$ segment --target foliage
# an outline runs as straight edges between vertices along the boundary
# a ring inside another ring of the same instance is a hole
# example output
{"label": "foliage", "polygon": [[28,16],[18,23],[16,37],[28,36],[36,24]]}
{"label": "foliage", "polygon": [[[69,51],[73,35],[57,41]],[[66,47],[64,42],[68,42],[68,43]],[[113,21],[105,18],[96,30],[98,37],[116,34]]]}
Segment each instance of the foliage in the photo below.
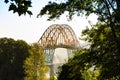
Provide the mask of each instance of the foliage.
{"label": "foliage", "polygon": [[69,15],[69,19],[72,19],[72,16],[76,14],[80,15],[82,14],[86,14],[84,15],[88,16],[92,13],[96,14],[97,16],[98,14],[98,20],[104,23],[109,27],[110,27],[111,30],[118,47],[120,50],[119,45],[120,47],[119,39],[119,35],[115,32],[119,30],[120,30],[120,18],[119,20],[120,16],[119,14],[120,12],[120,1],[118,0],[88,0],[90,1],[86,0],[68,0],[64,3],[49,2],[44,8],[43,6],[43,8],[40,12],[38,16],[41,15],[45,15],[45,14],[49,15],[48,21],[49,20],[51,20],[55,18],[59,18],[60,16],[60,15],[64,14],[65,11],[69,12],[68,17]]}
{"label": "foliage", "polygon": [[[76,51],[75,56],[73,58],[69,59],[67,63],[66,63],[60,68],[58,76],[58,80],[84,80],[82,76],[82,73],[81,73],[84,69],[87,64],[84,63],[88,61],[85,60],[87,60],[87,56],[86,55],[88,53],[88,51],[87,50],[83,50],[79,49],[80,50]],[[85,53],[87,53],[85,54],[82,53]],[[82,56],[80,55],[82,54]]]}
{"label": "foliage", "polygon": [[[101,23],[98,23],[90,29],[87,29],[83,31],[84,40],[86,40],[91,43],[90,48],[88,49],[81,49],[77,51],[76,52],[74,57],[70,59],[69,59],[68,63],[64,64],[61,68],[60,72],[59,73],[58,80],[66,79],[71,80],[75,79],[77,80],[81,79],[80,77],[78,78],[77,79],[75,78],[79,76],[78,75],[85,79],[88,77],[92,80],[105,80],[109,79],[114,80],[119,80],[120,78],[120,62],[120,58],[118,44],[117,44],[113,34],[109,26],[105,24]],[[98,70],[99,70],[99,75],[95,76],[91,76],[88,71],[88,70],[95,65],[95,69]],[[118,31],[117,34],[120,34],[120,31]],[[86,77],[84,76],[87,75]]]}
{"label": "foliage", "polygon": [[68,62],[63,65],[63,66],[59,68],[58,79],[59,80],[97,80],[97,78],[99,75],[99,69],[97,69],[93,68],[92,70],[90,69],[92,65],[91,66],[89,60],[90,62],[90,56],[88,56],[89,52],[89,50],[85,49],[78,49],[75,53],[74,57],[69,59]]}
{"label": "foliage", "polygon": [[[71,74],[75,76],[79,76],[75,74],[77,73],[76,72],[80,71],[79,74],[80,77],[80,72],[84,78],[84,79],[89,80],[85,78],[89,77],[89,79],[94,80],[89,73],[90,72],[87,72],[89,68],[93,67],[91,66],[96,66],[94,67],[100,69],[100,73],[98,77],[94,77],[97,79],[111,79],[113,80],[113,78],[118,80],[119,78],[120,80],[119,71],[119,66],[120,68],[119,62],[120,64],[119,57],[120,59],[119,54],[119,52],[117,46],[116,42],[115,44],[113,33],[112,35],[110,28],[107,26],[103,24],[98,24],[95,26],[91,28],[93,29],[87,29],[83,31],[83,35],[88,35],[84,39],[89,41],[90,43],[91,41],[90,49],[83,49],[79,50],[76,52],[74,57],[68,61],[69,62],[63,65],[58,77],[58,80],[63,80],[61,79],[59,78],[63,78],[67,76],[67,77],[71,77],[71,75],[68,75]],[[76,71],[74,72],[68,72],[68,71],[72,70],[72,69]],[[72,66],[68,66],[68,64],[70,65],[74,65]],[[67,72],[69,73],[66,75],[65,75],[66,73]],[[67,68],[64,67],[67,65]],[[84,76],[87,75],[87,77]],[[112,67],[111,65],[112,62]]]}
{"label": "foliage", "polygon": [[33,43],[32,46],[32,48],[30,52],[30,56],[25,60],[25,62],[24,66],[26,75],[25,80],[47,80],[46,75],[48,71],[48,68],[45,63],[45,57],[42,49],[39,44],[35,43]]}
{"label": "foliage", "polygon": [[72,19],[72,16],[76,14],[79,16],[79,15],[84,14],[87,16],[88,16],[92,13],[98,15],[98,19],[99,23],[94,26],[93,25],[91,29],[87,29],[83,31],[83,35],[86,36],[85,39],[86,40],[91,43],[90,48],[88,49],[83,49],[77,52],[80,54],[76,54],[73,58],[68,61],[68,63],[64,64],[61,69],[58,78],[60,80],[71,80],[75,79],[76,80],[83,79],[81,72],[88,69],[93,66],[94,66],[98,69],[100,69],[100,73],[99,77],[96,78],[99,79],[117,79],[119,80],[120,78],[120,53],[119,55],[120,51],[120,17],[119,12],[120,14],[120,1],[118,0],[68,0],[64,3],[49,2],[44,8],[43,6],[43,8],[38,15],[38,17],[41,15],[45,15],[45,14],[49,15],[48,21],[49,20],[51,20],[55,18],[58,19],[66,10],[68,13],[69,19]]}
{"label": "foliage", "polygon": [[[82,72],[82,76],[84,79],[85,80],[97,80],[97,78],[99,75],[100,70],[96,69],[95,71],[93,66],[91,69],[85,70]],[[92,70],[92,68],[93,68],[93,69]]]}
{"label": "foliage", "polygon": [[[59,18],[65,11],[68,11],[69,18],[72,19],[72,16],[76,14],[80,15],[82,14],[86,14],[84,15],[89,16],[89,14],[93,13],[97,15],[98,15],[98,23],[94,26],[92,26],[92,29],[88,29],[84,30],[83,35],[85,36],[85,40],[89,41],[91,43],[90,47],[91,48],[87,50],[87,53],[81,54],[81,52],[78,52],[82,55],[77,55],[78,58],[77,59],[75,55],[73,59],[70,59],[66,64],[62,66],[62,69],[59,75],[58,79],[63,80],[61,79],[65,79],[62,77],[68,76],[65,78],[69,78],[72,79],[72,76],[75,75],[74,78],[78,76],[76,73],[71,71],[73,69],[80,74],[78,75],[81,76],[80,72],[87,68],[88,69],[93,66],[94,66],[99,69],[100,69],[100,74],[98,78],[96,79],[116,79],[120,79],[120,54],[119,56],[120,50],[120,42],[119,44],[120,38],[120,14],[119,16],[120,10],[120,1],[118,0],[67,0],[67,2],[63,3],[50,2],[44,7],[43,8],[38,16],[40,15],[44,15],[45,14],[50,15],[49,18],[49,20],[51,20],[55,18]],[[66,75],[65,71],[69,73]],[[74,58],[76,58],[76,62],[73,61],[75,60]],[[84,52],[84,49],[83,50]],[[78,62],[80,63],[77,63]]]}
{"label": "foliage", "polygon": [[[89,55],[92,59],[89,61],[94,65],[96,65],[96,67],[99,67],[101,71],[100,70],[100,74],[99,78],[102,79],[109,79],[114,77],[116,79],[120,79],[120,75],[119,77],[120,73],[119,70],[120,64],[119,66],[120,60],[118,59],[120,59],[118,44],[116,43],[116,39],[114,37],[114,35],[113,35],[111,30],[108,25],[102,24],[98,24],[95,26],[90,30],[86,30],[82,33],[85,35],[87,35],[87,37],[85,37],[89,40],[88,41],[92,43],[90,47]],[[115,33],[119,34],[120,33],[119,31]],[[119,37],[118,39],[120,40]],[[112,67],[111,65],[112,62]]]}
{"label": "foliage", "polygon": [[23,67],[24,61],[29,54],[29,51],[27,51],[31,48],[30,47],[25,41],[19,40],[16,41],[10,38],[0,38],[0,80],[19,80],[23,79],[24,75],[25,76],[24,72],[24,68]]}
{"label": "foliage", "polygon": [[55,77],[54,73],[50,76],[50,80],[57,80],[56,75]]}
{"label": "foliage", "polygon": [[5,3],[10,3],[9,10],[9,11],[13,11],[13,13],[18,13],[18,14],[20,17],[23,13],[25,15],[27,13],[30,15],[32,15],[32,13],[29,9],[28,11],[28,8],[32,7],[31,4],[31,0],[4,0]]}
{"label": "foliage", "polygon": [[69,12],[68,17],[69,15],[70,20],[71,19],[73,15],[77,14],[78,16],[82,14],[85,14],[87,16],[92,13],[94,13],[98,15],[99,20],[104,21],[108,21],[106,20],[111,18],[112,19],[112,15],[114,15],[113,17],[116,17],[113,19],[117,19],[118,21],[117,17],[119,17],[120,18],[119,14],[120,10],[120,4],[119,0],[66,0],[66,2],[65,3],[61,3],[51,2],[51,1],[44,7],[43,8],[40,12],[38,16],[41,15],[46,15],[44,14],[50,15],[49,18],[49,20],[51,20],[55,18],[59,18],[60,16],[60,15],[64,14],[65,11]]}
{"label": "foliage", "polygon": [[[51,2],[51,1],[44,7],[43,8],[38,15],[38,16],[43,15],[45,14],[50,15],[48,20],[51,20],[55,18],[57,19],[58,18],[63,14],[64,14],[65,11],[69,12],[68,17],[69,15],[70,20],[71,19],[73,15],[77,13],[79,15],[80,15],[79,12],[81,12],[82,9],[80,8],[83,8],[81,4],[83,3],[80,3],[80,1],[83,2],[80,0],[81,1],[77,0],[79,1],[75,0],[67,0],[67,2],[63,3],[59,3],[59,4],[55,2]],[[90,10],[90,7],[89,8]]]}

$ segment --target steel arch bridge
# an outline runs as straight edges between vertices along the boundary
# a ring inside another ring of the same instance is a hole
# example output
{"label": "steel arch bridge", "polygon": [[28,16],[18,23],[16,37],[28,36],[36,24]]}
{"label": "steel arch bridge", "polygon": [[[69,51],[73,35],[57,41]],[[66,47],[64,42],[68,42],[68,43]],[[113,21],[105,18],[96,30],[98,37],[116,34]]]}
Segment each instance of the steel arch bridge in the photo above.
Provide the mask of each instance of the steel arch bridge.
{"label": "steel arch bridge", "polygon": [[43,34],[41,38],[40,38],[38,42],[40,43],[43,48],[51,48],[49,47],[55,48],[59,47],[72,48],[76,48],[80,47],[79,43],[76,37],[74,32],[70,26],[66,24],[60,24],[62,25],[58,24],[54,24],[52,25],[46,29],[46,30]]}
{"label": "steel arch bridge", "polygon": [[38,42],[42,47],[44,49],[44,53],[46,57],[46,62],[48,66],[49,66],[51,70],[50,74],[52,74],[54,72],[53,69],[53,64],[54,66],[53,62],[53,59],[56,47],[57,48],[65,48],[67,49],[68,59],[72,54],[73,50],[78,49],[76,48],[80,48],[80,46],[75,34],[73,30],[69,25],[65,24],[54,24],[50,26],[45,30],[45,31],[42,36],[39,40]]}

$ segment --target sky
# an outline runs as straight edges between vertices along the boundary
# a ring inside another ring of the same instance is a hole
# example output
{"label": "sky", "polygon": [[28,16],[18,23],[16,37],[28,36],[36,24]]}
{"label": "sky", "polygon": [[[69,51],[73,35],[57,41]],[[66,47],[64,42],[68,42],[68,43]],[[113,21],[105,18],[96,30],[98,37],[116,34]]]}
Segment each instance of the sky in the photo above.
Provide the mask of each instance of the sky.
{"label": "sky", "polygon": [[[28,43],[32,43],[37,42],[44,32],[50,25],[55,24],[69,24],[67,25],[71,26],[75,33],[77,37],[77,38],[81,38],[80,37],[82,30],[86,28],[86,26],[89,26],[88,20],[92,20],[91,21],[94,25],[97,21],[97,15],[96,17],[93,13],[87,20],[83,15],[82,17],[74,16],[73,20],[71,21],[67,21],[66,17],[65,15],[61,16],[62,17],[58,20],[52,21],[47,21],[47,15],[37,18],[37,14],[39,13],[42,8],[43,7],[50,1],[48,0],[32,0],[32,7],[30,9],[33,13],[34,14],[30,17],[27,13],[26,15],[18,16],[18,14],[17,13],[13,14],[12,11],[8,11],[9,4],[5,4],[4,1],[5,0],[0,0],[0,38],[6,37],[8,38],[12,38],[16,40],[18,40],[18,39],[26,41]],[[61,1],[63,0],[59,0]]]}

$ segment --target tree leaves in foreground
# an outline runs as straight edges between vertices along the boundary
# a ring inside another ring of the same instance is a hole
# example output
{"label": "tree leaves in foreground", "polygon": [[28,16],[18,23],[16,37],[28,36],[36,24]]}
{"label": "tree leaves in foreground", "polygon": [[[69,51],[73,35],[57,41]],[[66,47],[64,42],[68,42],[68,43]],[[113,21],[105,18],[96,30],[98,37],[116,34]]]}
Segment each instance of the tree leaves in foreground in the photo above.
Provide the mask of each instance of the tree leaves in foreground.
{"label": "tree leaves in foreground", "polygon": [[[84,72],[90,70],[92,68],[94,69],[91,71],[91,75],[93,75],[94,71],[98,70],[99,75],[95,77],[95,76],[90,77],[93,79],[102,80],[119,80],[120,78],[120,56],[119,47],[118,49],[117,44],[113,35],[111,32],[111,30],[108,26],[104,24],[98,23],[98,24],[94,26],[90,29],[87,29],[83,31],[84,40],[86,40],[91,43],[90,48],[86,49],[81,49],[77,51],[76,52],[74,57],[70,59],[69,59],[68,63],[64,64],[61,68],[58,78],[58,80],[63,80],[67,78],[70,80],[74,80],[73,79],[77,80],[81,78],[79,78],[78,77],[79,74],[79,77],[84,78],[84,79],[89,77],[84,75],[89,73]],[[120,32],[119,30],[117,33],[118,35]],[[67,76],[66,74],[67,72]]]}
{"label": "tree leaves in foreground", "polygon": [[4,2],[8,4],[9,2],[10,6],[9,7],[9,11],[13,11],[13,13],[18,13],[18,14],[20,17],[23,13],[25,15],[27,12],[31,17],[32,13],[29,9],[31,6],[32,8],[31,3],[32,3],[31,0],[4,0]]}
{"label": "tree leaves in foreground", "polygon": [[32,50],[30,51],[30,55],[25,61],[25,62],[24,66],[26,75],[25,80],[47,80],[46,75],[48,71],[48,67],[46,65],[45,61],[45,57],[42,49],[39,44],[35,43],[33,43],[32,46]]}
{"label": "tree leaves in foreground", "polygon": [[19,40],[16,41],[10,38],[0,38],[0,80],[21,80],[23,79],[25,75],[24,73],[24,69],[23,67],[24,61],[29,54],[29,51],[30,47],[25,41]]}
{"label": "tree leaves in foreground", "polygon": [[90,56],[88,56],[89,52],[89,50],[85,49],[78,49],[75,53],[74,57],[69,59],[67,63],[66,63],[61,67],[59,68],[58,79],[59,80],[97,80],[97,78],[99,75],[99,70],[95,70],[94,68],[92,69],[90,69],[92,65],[90,65]]}
{"label": "tree leaves in foreground", "polygon": [[[63,65],[59,70],[60,70],[58,76],[58,80],[84,80],[82,76],[82,72],[81,74],[82,69],[84,69],[85,65],[86,65],[83,59],[83,58],[87,58],[86,55],[87,54],[83,54],[83,56],[80,55],[84,52],[84,53],[87,53],[87,50],[81,50],[83,51],[79,50],[76,52],[80,54],[77,54],[72,58],[68,60],[68,62]],[[80,52],[82,53],[79,53]]]}
{"label": "tree leaves in foreground", "polygon": [[115,32],[119,30],[120,30],[120,18],[119,20],[120,16],[119,14],[120,12],[120,1],[118,0],[67,0],[66,2],[62,3],[50,2],[44,7],[43,8],[38,15],[38,16],[42,15],[41,16],[46,14],[50,16],[49,17],[48,20],[52,20],[53,19],[58,18],[67,11],[68,13],[69,19],[72,19],[72,16],[76,14],[79,16],[80,15],[84,15],[88,16],[93,13],[97,15],[98,15],[98,20],[102,22],[103,23],[105,23],[109,28],[110,26],[111,32],[114,36],[114,40],[115,39],[118,46],[118,48],[120,48],[119,37],[119,35]]}
{"label": "tree leaves in foreground", "polygon": [[96,14],[97,16],[98,14],[98,19],[101,21],[107,22],[110,18],[115,20],[115,18],[117,22],[118,21],[120,17],[119,13],[120,11],[120,1],[118,0],[66,0],[66,2],[59,3],[50,1],[49,2],[47,5],[45,5],[38,15],[38,16],[42,16],[46,14],[49,15],[48,21],[49,20],[51,20],[56,18],[56,19],[60,17],[60,16],[66,12],[68,12],[69,19],[72,19],[72,16],[76,14],[79,16],[83,14],[86,14],[84,15],[88,16],[92,13]]}
{"label": "tree leaves in foreground", "polygon": [[[98,79],[109,79],[114,78],[118,80],[119,79],[120,79],[120,54],[119,55],[120,51],[119,51],[120,49],[120,48],[119,48],[117,42],[116,44],[116,40],[109,26],[105,24],[102,24],[98,23],[97,25],[92,27],[93,28],[89,30],[85,30],[83,33],[83,34],[88,36],[86,36],[87,40],[91,43],[89,54],[88,56],[90,56],[90,64],[91,62],[93,66],[94,65],[98,68],[100,69],[100,77],[99,75]],[[119,30],[115,32],[118,34],[120,34],[120,31]],[[120,41],[120,37],[116,38]]]}
{"label": "tree leaves in foreground", "polygon": [[[71,65],[68,63],[62,66],[62,70],[64,73],[64,67],[66,68],[67,66],[66,72],[69,71],[77,69],[76,72],[80,72],[81,68],[82,70],[81,66],[84,66],[85,69],[86,67],[86,63],[89,68],[93,66],[94,66],[98,69],[100,69],[100,75],[98,78],[98,80],[111,79],[115,79],[119,80],[120,78],[120,53],[120,31],[120,1],[118,0],[68,0],[64,3],[49,2],[42,10],[41,10],[39,15],[45,15],[45,14],[49,15],[49,18],[47,19],[51,20],[55,18],[59,18],[66,10],[68,13],[69,18],[71,19],[73,15],[77,14],[79,15],[84,14],[87,16],[88,16],[93,13],[97,15],[98,15],[98,21],[99,23],[95,25],[97,26],[92,26],[92,29],[86,29],[83,33],[86,37],[85,39],[91,43],[90,48],[89,50],[88,48],[88,53],[81,54],[78,59],[76,61],[78,60],[80,63],[76,64],[77,65],[75,66],[71,66],[73,64],[75,65],[72,61],[75,61],[71,59]],[[62,76],[64,77],[64,75],[58,77],[64,79]],[[80,57],[80,56],[84,56],[82,55],[86,55],[86,57]],[[82,64],[79,64],[83,62],[80,61],[86,61]],[[61,74],[66,74],[61,72]],[[82,75],[79,73],[80,77]],[[72,75],[69,75],[69,79],[70,77]],[[78,65],[79,65],[77,68],[76,67]],[[75,73],[71,74],[74,75]],[[76,75],[77,77],[77,74]],[[71,78],[72,80],[72,77]]]}
{"label": "tree leaves in foreground", "polygon": [[[81,49],[77,51],[76,52],[74,57],[68,60],[68,63],[64,64],[61,68],[59,73],[58,80],[63,80],[67,78],[69,80],[74,80],[72,79],[79,80],[82,78],[85,79],[90,76],[91,75],[95,74],[94,71],[98,70],[99,75],[95,76],[93,76],[90,78],[97,80],[119,80],[120,78],[120,54],[118,46],[115,40],[114,36],[111,31],[111,29],[107,25],[100,23],[98,23],[98,24],[94,26],[90,29],[87,29],[83,31],[84,40],[86,40],[91,43],[90,48],[86,49]],[[94,69],[90,72],[93,73],[88,76],[84,76],[86,75],[85,74],[89,75],[88,74],[89,73],[85,71],[91,70],[89,69],[93,68]],[[120,34],[120,31],[118,31],[117,34]],[[79,78],[78,76],[79,74]]]}

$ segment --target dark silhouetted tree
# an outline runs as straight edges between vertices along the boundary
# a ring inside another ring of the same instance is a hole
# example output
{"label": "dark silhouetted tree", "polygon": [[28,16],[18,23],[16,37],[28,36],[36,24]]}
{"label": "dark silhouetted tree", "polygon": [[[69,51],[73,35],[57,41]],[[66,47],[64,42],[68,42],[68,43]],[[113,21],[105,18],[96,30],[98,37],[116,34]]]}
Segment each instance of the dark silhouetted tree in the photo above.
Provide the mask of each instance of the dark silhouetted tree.
{"label": "dark silhouetted tree", "polygon": [[10,38],[0,38],[0,80],[19,80],[23,79],[25,75],[24,73],[24,69],[23,67],[24,61],[26,58],[27,56],[28,58],[30,46],[24,41],[22,40],[18,40],[16,41]]}
{"label": "dark silhouetted tree", "polygon": [[13,11],[13,13],[18,13],[18,14],[20,17],[23,13],[25,15],[27,13],[30,15],[32,15],[32,13],[29,9],[31,6],[32,8],[31,3],[32,3],[31,0],[4,0],[4,2],[8,4],[9,3],[10,4],[9,9],[9,11]]}

